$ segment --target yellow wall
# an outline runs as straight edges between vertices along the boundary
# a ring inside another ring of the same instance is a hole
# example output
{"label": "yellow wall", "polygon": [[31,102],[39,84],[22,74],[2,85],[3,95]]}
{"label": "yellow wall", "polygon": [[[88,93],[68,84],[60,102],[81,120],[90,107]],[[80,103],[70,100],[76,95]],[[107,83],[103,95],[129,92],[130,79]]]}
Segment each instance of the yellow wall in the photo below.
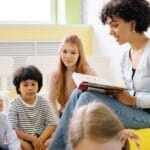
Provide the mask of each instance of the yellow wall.
{"label": "yellow wall", "polygon": [[79,35],[83,43],[86,54],[88,54],[88,55],[92,53],[92,30],[90,26],[80,25],[55,25],[49,25],[51,26],[45,25],[15,25],[8,25],[2,26],[1,24],[0,29],[0,40],[3,41],[13,41],[20,40],[18,41],[41,40],[61,40],[65,35],[74,33],[75,34]]}

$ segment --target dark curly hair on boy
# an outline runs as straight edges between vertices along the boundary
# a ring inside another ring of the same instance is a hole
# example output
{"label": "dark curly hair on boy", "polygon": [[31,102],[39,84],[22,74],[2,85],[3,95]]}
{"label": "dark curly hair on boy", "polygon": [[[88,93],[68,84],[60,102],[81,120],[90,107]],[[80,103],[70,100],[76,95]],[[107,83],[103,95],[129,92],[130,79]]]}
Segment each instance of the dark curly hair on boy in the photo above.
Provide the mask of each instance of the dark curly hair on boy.
{"label": "dark curly hair on boy", "polygon": [[22,66],[17,69],[14,73],[13,78],[13,83],[16,88],[16,92],[19,94],[20,94],[19,87],[20,87],[20,83],[23,81],[30,79],[30,80],[34,80],[38,82],[38,93],[42,87],[43,83],[42,83],[43,81],[42,74],[39,69],[32,65],[28,65],[26,66]]}
{"label": "dark curly hair on boy", "polygon": [[148,1],[144,0],[111,0],[104,6],[101,12],[101,13],[100,17],[99,17],[103,24],[105,24],[107,20],[108,17],[113,18],[115,15],[115,17],[119,17],[123,19],[128,22],[134,20],[136,22],[135,31],[141,33],[147,30],[150,25],[150,3]]}

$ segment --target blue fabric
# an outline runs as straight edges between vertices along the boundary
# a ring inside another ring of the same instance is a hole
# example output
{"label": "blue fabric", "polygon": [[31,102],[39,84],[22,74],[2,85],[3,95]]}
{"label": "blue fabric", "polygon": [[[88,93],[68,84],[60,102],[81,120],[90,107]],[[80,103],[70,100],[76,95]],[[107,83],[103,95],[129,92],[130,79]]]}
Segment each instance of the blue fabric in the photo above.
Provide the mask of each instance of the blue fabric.
{"label": "blue fabric", "polygon": [[147,112],[149,111],[144,111],[144,109],[139,108],[125,105],[121,103],[112,97],[98,92],[93,91],[91,92],[87,91],[83,93],[82,93],[80,97],[76,106],[77,107],[79,107],[90,102],[95,101],[101,102],[105,104],[111,108],[111,109],[119,118],[123,123],[126,128],[130,128],[137,129],[143,128],[150,127],[150,113]]}
{"label": "blue fabric", "polygon": [[118,116],[123,123],[126,128],[132,128],[136,129],[150,127],[150,113],[147,112],[140,108],[132,107],[127,106],[117,101],[117,100],[110,96],[103,94],[99,92],[93,91],[84,91],[84,92],[78,89],[75,89],[73,92],[65,109],[56,130],[55,134],[51,143],[49,146],[49,150],[67,150],[69,149],[68,138],[68,127],[71,116],[72,118],[72,113],[74,109],[86,104],[87,104],[93,101],[97,101],[105,103],[105,104],[111,108],[114,113]]}
{"label": "blue fabric", "polygon": [[49,150],[62,150],[69,149],[68,147],[67,149],[68,137],[68,127],[71,116],[72,118],[72,113],[75,107],[81,92],[80,90],[74,90],[70,97],[70,99],[67,104],[64,110],[61,118],[56,129],[54,136],[50,145],[49,146]]}
{"label": "blue fabric", "polygon": [[[150,44],[150,40],[145,46],[143,55],[139,63],[134,76],[132,80],[132,64],[129,57],[129,51],[126,52],[123,57],[121,63],[122,73],[124,82],[126,87],[130,89],[129,92],[131,96],[135,95],[137,102],[137,107],[127,106],[121,103],[115,99],[111,96],[106,95],[99,92],[93,91],[84,91],[84,92],[78,89],[75,89],[72,94],[65,109],[58,125],[53,139],[51,143],[51,145],[49,145],[49,150],[67,150],[69,149],[68,134],[68,127],[70,119],[72,116],[72,112],[77,106],[77,108],[81,106],[89,103],[93,101],[97,101],[105,103],[116,114],[123,123],[126,128],[140,129],[141,128],[149,128],[150,126],[150,74],[149,70],[150,58],[150,50],[149,52]],[[147,109],[142,109],[142,108],[146,108]]]}
{"label": "blue fabric", "polygon": [[0,150],[9,150],[8,145],[9,144],[5,144],[0,146]]}

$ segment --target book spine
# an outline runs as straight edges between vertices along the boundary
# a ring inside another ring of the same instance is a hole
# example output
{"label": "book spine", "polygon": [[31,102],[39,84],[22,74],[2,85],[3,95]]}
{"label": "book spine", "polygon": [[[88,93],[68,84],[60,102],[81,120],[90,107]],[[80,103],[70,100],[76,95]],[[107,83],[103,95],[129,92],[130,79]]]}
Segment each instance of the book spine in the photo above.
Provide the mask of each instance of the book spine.
{"label": "book spine", "polygon": [[88,88],[88,86],[83,84],[80,84],[78,88],[82,90],[87,90]]}

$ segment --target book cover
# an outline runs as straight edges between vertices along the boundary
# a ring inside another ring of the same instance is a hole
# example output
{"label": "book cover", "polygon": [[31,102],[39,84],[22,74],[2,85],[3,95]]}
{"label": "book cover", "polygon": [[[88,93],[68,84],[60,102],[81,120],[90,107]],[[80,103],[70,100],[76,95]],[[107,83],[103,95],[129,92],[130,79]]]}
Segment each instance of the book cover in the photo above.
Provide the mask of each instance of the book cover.
{"label": "book cover", "polygon": [[114,84],[107,80],[99,77],[87,75],[79,73],[74,72],[72,75],[74,81],[77,87],[78,88],[82,90],[96,90],[104,92],[108,90],[125,90],[125,88],[114,85]]}

